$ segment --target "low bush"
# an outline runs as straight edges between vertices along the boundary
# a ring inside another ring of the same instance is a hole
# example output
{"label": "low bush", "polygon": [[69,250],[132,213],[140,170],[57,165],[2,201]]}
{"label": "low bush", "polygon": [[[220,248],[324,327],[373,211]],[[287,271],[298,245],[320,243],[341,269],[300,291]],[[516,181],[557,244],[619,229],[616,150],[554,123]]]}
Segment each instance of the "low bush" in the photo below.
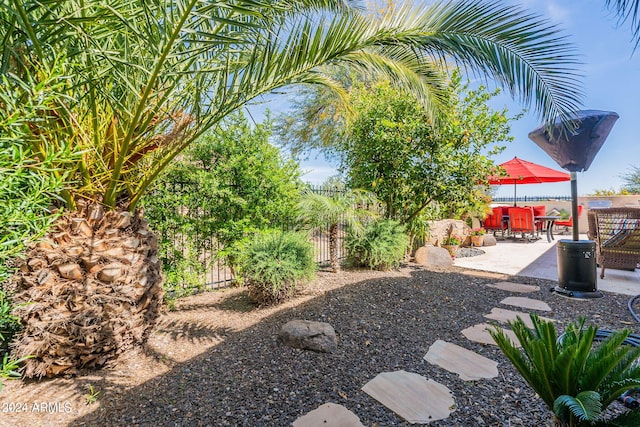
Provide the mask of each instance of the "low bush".
{"label": "low bush", "polygon": [[364,231],[360,232],[350,230],[347,236],[346,246],[348,258],[352,265],[361,266],[384,271],[398,266],[403,259],[409,244],[409,239],[405,232],[404,227],[397,222],[392,220],[381,220],[369,224],[365,227]]}
{"label": "low bush", "polygon": [[314,248],[307,235],[300,233],[277,231],[268,231],[258,235],[248,246],[241,260],[241,267],[240,271],[244,282],[248,288],[251,298],[261,305],[277,304],[293,296],[300,285],[314,276],[317,266],[314,260]]}
{"label": "low bush", "polygon": [[630,338],[632,330],[624,330],[599,333],[596,325],[586,326],[584,318],[568,324],[563,335],[558,336],[553,322],[540,319],[536,314],[529,314],[533,328],[529,329],[521,318],[508,323],[521,347],[516,347],[500,327],[489,331],[494,340],[505,355],[555,416],[554,425],[563,426],[640,426],[640,412],[634,410],[621,413],[608,411],[608,407],[626,392],[640,387],[640,366],[637,362],[640,356],[640,348],[633,346],[635,340]]}

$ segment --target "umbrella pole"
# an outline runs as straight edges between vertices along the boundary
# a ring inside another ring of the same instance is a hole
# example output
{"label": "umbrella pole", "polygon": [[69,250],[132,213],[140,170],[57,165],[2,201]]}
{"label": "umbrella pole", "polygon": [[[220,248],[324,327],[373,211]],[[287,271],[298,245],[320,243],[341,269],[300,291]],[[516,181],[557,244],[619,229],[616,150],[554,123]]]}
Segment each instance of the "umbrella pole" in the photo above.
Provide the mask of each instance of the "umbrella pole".
{"label": "umbrella pole", "polygon": [[517,192],[517,187],[516,189],[517,184],[515,180],[514,181],[514,207],[518,206],[517,205],[517,196],[516,198]]}
{"label": "umbrella pole", "polygon": [[572,224],[573,237],[573,241],[579,241],[578,212],[578,206],[577,183],[577,172],[570,172],[571,182],[572,211],[572,218],[573,226]]}

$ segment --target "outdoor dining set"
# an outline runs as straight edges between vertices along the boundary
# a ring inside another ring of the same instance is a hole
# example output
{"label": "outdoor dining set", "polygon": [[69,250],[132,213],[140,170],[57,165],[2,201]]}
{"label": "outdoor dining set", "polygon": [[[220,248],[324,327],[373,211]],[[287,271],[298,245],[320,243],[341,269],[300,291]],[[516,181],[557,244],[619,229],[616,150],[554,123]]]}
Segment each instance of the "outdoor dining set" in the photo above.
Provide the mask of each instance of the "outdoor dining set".
{"label": "outdoor dining set", "polygon": [[[528,206],[518,207],[502,206],[494,207],[491,213],[483,222],[483,227],[487,230],[493,231],[494,235],[499,231],[503,237],[517,237],[519,233],[522,238],[529,241],[539,239],[541,232],[546,232],[547,239],[550,243],[554,239],[553,232],[553,227],[561,225],[569,227],[573,224],[563,224],[559,221],[562,217],[555,215],[548,215],[545,206],[540,206]],[[488,183],[495,185],[514,184],[514,200],[516,200],[516,189],[518,184],[534,184],[567,181],[571,179],[569,174],[540,165],[515,157],[515,158],[499,165],[503,172],[490,177]]]}
{"label": "outdoor dining set", "polygon": [[554,215],[547,215],[545,205],[539,206],[530,206],[518,207],[500,206],[492,208],[492,212],[487,216],[483,222],[483,227],[488,231],[493,231],[494,235],[498,232],[504,237],[520,237],[529,241],[538,239],[541,233],[546,232],[547,239],[550,243],[554,238],[553,233],[554,224],[562,217]]}

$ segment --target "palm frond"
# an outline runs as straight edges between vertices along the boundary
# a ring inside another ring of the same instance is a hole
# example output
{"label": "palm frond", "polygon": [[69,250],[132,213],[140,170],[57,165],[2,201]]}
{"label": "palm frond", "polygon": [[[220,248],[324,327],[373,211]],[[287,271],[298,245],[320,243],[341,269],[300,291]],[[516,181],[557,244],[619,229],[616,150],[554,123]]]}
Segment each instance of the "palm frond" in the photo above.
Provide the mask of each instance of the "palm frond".
{"label": "palm frond", "polygon": [[[609,335],[592,353],[589,357],[588,363],[588,367],[585,371],[585,382],[581,385],[586,389],[598,390],[601,384],[624,360],[627,354],[632,351],[632,347],[622,345],[625,339],[630,335],[631,331],[627,330],[616,331]],[[630,366],[623,366],[621,370],[626,370]],[[640,352],[640,349],[636,349],[636,353]]]}
{"label": "palm frond", "polygon": [[255,98],[290,84],[332,85],[339,94],[341,89],[319,67],[338,63],[392,80],[398,86],[416,93],[432,113],[447,100],[442,89],[447,70],[445,59],[454,61],[503,84],[527,103],[533,103],[544,119],[567,115],[581,99],[572,47],[551,27],[518,9],[473,1],[444,3],[431,7],[415,7],[409,2],[382,16],[370,16],[358,9],[358,2],[339,0],[243,0],[204,2],[193,0],[169,0],[90,2],[79,0],[14,1],[0,8],[0,70],[21,74],[58,61],[64,65],[68,84],[60,91],[66,103],[59,108],[66,127],[76,129],[86,154],[77,193],[102,198],[109,207],[118,203],[133,209],[146,189],[169,163],[200,135]]}
{"label": "palm frond", "polygon": [[606,7],[613,11],[618,15],[620,24],[630,21],[631,23],[632,39],[635,41],[634,50],[640,45],[640,1],[636,0],[605,0]]}
{"label": "palm frond", "polygon": [[[542,375],[540,371],[541,365],[544,365],[544,360],[540,360],[540,352],[533,349],[536,345],[544,347],[544,343],[541,344],[539,339],[524,323],[519,317],[515,321],[510,322],[510,326],[521,344],[523,351],[514,346],[502,329],[495,328],[489,331],[491,335],[499,347],[526,381],[530,384],[544,402],[552,409],[555,398],[548,376]],[[550,344],[555,346],[555,341]]]}
{"label": "palm frond", "polygon": [[545,121],[549,122],[556,117],[566,118],[583,100],[583,92],[581,87],[582,75],[576,68],[580,63],[575,48],[561,32],[547,21],[518,7],[504,6],[501,2],[463,1],[439,3],[425,15],[423,23],[424,36],[415,38],[417,46],[427,54],[443,61],[451,58],[459,64],[467,66],[471,71],[479,72],[494,79],[527,105],[532,105]]}
{"label": "palm frond", "polygon": [[594,391],[585,391],[580,393],[576,396],[562,395],[557,398],[554,403],[554,412],[559,418],[563,418],[566,410],[568,409],[574,417],[581,421],[593,421],[600,417],[602,411],[602,407],[599,394]]}

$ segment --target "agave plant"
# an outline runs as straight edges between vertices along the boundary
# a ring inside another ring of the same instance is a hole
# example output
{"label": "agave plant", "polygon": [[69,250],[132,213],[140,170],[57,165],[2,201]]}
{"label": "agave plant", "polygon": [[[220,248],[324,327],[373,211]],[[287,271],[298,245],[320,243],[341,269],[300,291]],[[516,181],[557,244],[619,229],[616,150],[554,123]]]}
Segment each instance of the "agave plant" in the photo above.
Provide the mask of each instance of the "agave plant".
{"label": "agave plant", "polygon": [[[454,1],[427,6],[408,2],[381,15],[368,15],[344,0],[60,0],[56,1],[10,0],[0,4],[0,72],[6,79],[0,91],[18,104],[38,93],[23,89],[28,81],[43,85],[42,75],[50,75],[58,95],[47,111],[25,124],[24,148],[34,159],[68,146],[83,154],[78,162],[51,165],[68,184],[60,195],[68,212],[41,243],[29,253],[21,269],[16,300],[33,302],[18,312],[25,330],[13,348],[16,355],[33,354],[26,364],[25,376],[55,375],[83,367],[99,366],[128,347],[143,341],[158,312],[162,300],[161,273],[157,255],[157,240],[137,208],[143,193],[175,157],[208,129],[216,127],[223,118],[260,96],[290,84],[326,85],[340,94],[345,92],[322,68],[336,63],[384,79],[416,94],[434,117],[445,99],[447,61],[497,80],[546,119],[568,115],[579,104],[581,89],[573,48],[555,27],[517,7],[502,6],[495,1]],[[11,116],[10,102],[0,102],[0,114]]]}
{"label": "agave plant", "polygon": [[491,335],[506,356],[554,414],[556,426],[588,426],[593,425],[640,426],[640,411],[627,412],[610,419],[605,419],[605,412],[611,403],[627,391],[640,387],[640,348],[623,344],[632,332],[627,330],[613,332],[600,342],[596,341],[598,327],[594,326],[585,327],[585,319],[581,318],[576,322],[568,324],[563,334],[559,338],[553,322],[540,320],[536,314],[530,314],[534,330],[528,329],[520,318],[509,323],[522,348],[516,348],[501,328],[490,330]]}

